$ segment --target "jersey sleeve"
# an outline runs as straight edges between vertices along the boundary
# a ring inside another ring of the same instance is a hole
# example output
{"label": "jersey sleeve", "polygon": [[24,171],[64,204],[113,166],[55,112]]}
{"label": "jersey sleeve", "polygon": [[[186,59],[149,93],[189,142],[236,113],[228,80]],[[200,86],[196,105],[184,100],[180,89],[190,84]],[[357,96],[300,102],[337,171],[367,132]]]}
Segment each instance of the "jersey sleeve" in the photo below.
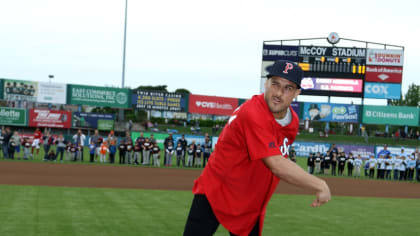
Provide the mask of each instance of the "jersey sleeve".
{"label": "jersey sleeve", "polygon": [[280,149],[274,131],[271,123],[266,121],[262,119],[257,119],[256,115],[253,115],[243,120],[243,124],[244,136],[246,143],[250,159],[252,160],[256,160],[276,155],[281,155]]}

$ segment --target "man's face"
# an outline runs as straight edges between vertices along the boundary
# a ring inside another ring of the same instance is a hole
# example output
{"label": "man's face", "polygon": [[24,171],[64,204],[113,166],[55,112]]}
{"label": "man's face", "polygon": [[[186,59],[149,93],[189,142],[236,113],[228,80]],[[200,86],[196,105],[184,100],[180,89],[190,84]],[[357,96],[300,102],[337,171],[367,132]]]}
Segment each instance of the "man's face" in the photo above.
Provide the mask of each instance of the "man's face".
{"label": "man's face", "polygon": [[295,98],[300,94],[300,89],[298,89],[296,84],[288,80],[278,76],[274,76],[269,79],[265,82],[265,92],[264,97],[267,104],[270,110],[273,114],[275,118],[279,119],[284,117],[287,111],[287,109]]}

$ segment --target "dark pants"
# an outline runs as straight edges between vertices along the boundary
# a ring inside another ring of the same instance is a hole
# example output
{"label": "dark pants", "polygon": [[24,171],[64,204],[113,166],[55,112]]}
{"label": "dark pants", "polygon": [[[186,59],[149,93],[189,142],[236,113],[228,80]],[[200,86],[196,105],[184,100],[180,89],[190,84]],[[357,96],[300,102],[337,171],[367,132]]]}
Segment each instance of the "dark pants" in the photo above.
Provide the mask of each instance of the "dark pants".
{"label": "dark pants", "polygon": [[336,164],[332,164],[331,167],[332,169],[331,174],[334,176],[336,176],[336,171],[337,167],[336,169]]}
{"label": "dark pants", "polygon": [[2,145],[3,157],[5,159],[9,158],[8,157],[8,144],[3,143],[5,144]]}
{"label": "dark pants", "polygon": [[44,148],[44,153],[45,151],[44,155],[44,159],[47,160],[48,158],[48,153],[50,149],[50,145],[46,144],[42,147]]}
{"label": "dark pants", "polygon": [[385,171],[385,179],[390,180],[391,180],[391,171],[392,170],[388,169],[386,170]]}
{"label": "dark pants", "polygon": [[420,181],[420,168],[417,168],[416,171],[416,180],[419,181]]}
{"label": "dark pants", "polygon": [[369,171],[369,178],[374,178],[375,169],[374,168],[370,168]]}
{"label": "dark pants", "polygon": [[399,170],[395,169],[394,168],[393,175],[394,180],[398,180],[399,178]]}
{"label": "dark pants", "polygon": [[[213,235],[216,231],[219,225],[220,224],[215,216],[209,203],[205,195],[198,194],[194,196],[194,197],[184,230],[184,236],[209,236]],[[259,236],[259,221],[257,221],[254,227],[249,234],[249,236]],[[232,233],[230,233],[231,236],[236,236]]]}
{"label": "dark pants", "polygon": [[95,154],[96,153],[90,153],[90,162],[94,163],[92,162],[94,162]]}
{"label": "dark pants", "polygon": [[400,171],[399,174],[399,180],[406,180],[406,171]]}
{"label": "dark pants", "polygon": [[115,157],[115,153],[110,153],[109,155],[110,159],[110,163],[114,163]]}
{"label": "dark pants", "polygon": [[353,170],[353,166],[348,166],[347,170],[348,168],[348,176],[352,176]]}
{"label": "dark pants", "polygon": [[119,154],[119,164],[125,164],[125,151],[120,151]]}
{"label": "dark pants", "polygon": [[204,152],[203,155],[203,163],[202,167],[204,168],[206,166],[206,162],[207,162],[210,156],[210,153],[208,153]]}
{"label": "dark pants", "polygon": [[56,150],[56,154],[55,158],[56,160],[58,156],[60,153],[60,160],[63,160],[64,152],[64,147],[57,147]]}

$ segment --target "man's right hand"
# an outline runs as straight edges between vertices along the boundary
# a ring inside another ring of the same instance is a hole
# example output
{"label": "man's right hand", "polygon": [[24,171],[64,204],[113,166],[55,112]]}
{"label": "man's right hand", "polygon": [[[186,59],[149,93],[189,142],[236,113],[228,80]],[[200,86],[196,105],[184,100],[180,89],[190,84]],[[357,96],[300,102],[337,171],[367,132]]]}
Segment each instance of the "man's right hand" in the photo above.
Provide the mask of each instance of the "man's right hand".
{"label": "man's right hand", "polygon": [[323,183],[324,186],[322,186],[321,190],[316,192],[316,198],[311,205],[313,207],[318,207],[326,203],[331,200],[331,194],[328,186],[324,180]]}

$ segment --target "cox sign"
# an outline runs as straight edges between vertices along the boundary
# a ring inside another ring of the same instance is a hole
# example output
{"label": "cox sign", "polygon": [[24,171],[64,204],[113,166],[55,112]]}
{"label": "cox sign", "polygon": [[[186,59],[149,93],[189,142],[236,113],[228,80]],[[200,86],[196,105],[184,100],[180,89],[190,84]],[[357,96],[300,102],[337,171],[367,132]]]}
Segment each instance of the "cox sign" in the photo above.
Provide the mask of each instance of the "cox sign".
{"label": "cox sign", "polygon": [[401,93],[401,85],[399,84],[385,83],[372,83],[366,82],[365,84],[364,93],[364,97],[367,98],[388,99],[400,99]]}

